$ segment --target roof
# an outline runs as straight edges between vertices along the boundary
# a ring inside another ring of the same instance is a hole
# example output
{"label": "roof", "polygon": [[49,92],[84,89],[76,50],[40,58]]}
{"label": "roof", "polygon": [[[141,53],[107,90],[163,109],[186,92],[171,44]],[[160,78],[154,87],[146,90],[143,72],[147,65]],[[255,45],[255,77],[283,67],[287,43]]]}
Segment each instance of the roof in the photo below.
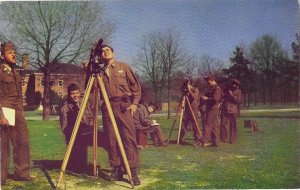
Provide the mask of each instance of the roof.
{"label": "roof", "polygon": [[[57,65],[57,69],[51,74],[85,74],[85,72],[82,66],[80,65],[72,64],[68,64],[58,63]],[[43,73],[40,69],[38,70],[27,70],[21,69],[23,68],[19,66],[18,65],[16,69],[21,71],[23,75],[24,74],[39,73]]]}

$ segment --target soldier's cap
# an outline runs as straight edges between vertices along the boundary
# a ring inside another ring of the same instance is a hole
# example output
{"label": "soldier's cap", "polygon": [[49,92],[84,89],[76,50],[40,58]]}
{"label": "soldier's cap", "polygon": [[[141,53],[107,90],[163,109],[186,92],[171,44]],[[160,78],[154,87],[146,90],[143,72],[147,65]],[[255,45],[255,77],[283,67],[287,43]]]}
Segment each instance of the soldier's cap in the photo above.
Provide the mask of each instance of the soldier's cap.
{"label": "soldier's cap", "polygon": [[112,51],[113,53],[114,51],[113,49],[110,45],[106,44],[102,44],[100,47],[100,49],[102,49],[106,47],[110,48]]}
{"label": "soldier's cap", "polygon": [[151,106],[155,109],[153,110],[158,110],[159,108],[158,104],[154,102],[150,102],[148,105],[149,106]]}
{"label": "soldier's cap", "polygon": [[14,46],[12,42],[8,42],[4,43],[1,43],[1,51],[2,55],[5,51],[15,50]]}
{"label": "soldier's cap", "polygon": [[215,81],[216,80],[215,76],[210,74],[210,75],[202,77],[207,81],[208,80],[214,80]]}
{"label": "soldier's cap", "polygon": [[237,79],[231,79],[231,82],[236,84],[239,85],[240,85],[240,81]]}
{"label": "soldier's cap", "polygon": [[68,93],[72,92],[73,91],[79,90],[79,88],[77,84],[73,83],[72,83],[68,85],[67,90],[68,88]]}

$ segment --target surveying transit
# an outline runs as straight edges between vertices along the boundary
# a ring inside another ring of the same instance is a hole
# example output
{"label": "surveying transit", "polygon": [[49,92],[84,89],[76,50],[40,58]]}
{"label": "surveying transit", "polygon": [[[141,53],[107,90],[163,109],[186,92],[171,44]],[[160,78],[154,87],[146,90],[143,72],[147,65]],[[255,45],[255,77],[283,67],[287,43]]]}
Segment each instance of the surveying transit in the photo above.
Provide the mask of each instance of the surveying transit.
{"label": "surveying transit", "polygon": [[104,40],[100,39],[97,44],[95,48],[91,50],[90,58],[87,69],[87,74],[88,80],[81,107],[80,107],[73,131],[65,154],[61,168],[58,180],[57,179],[56,189],[58,188],[63,177],[74,143],[83,115],[93,84],[95,88],[93,89],[94,95],[94,100],[93,127],[94,125],[93,134],[93,168],[94,176],[98,175],[97,161],[96,163],[97,157],[97,128],[98,128],[97,124],[98,106],[97,89],[99,88],[105,104],[108,110],[110,120],[112,124],[113,128],[120,151],[123,162],[132,188],[134,188],[132,177],[127,158],[117,125],[109,100],[103,81],[102,76],[107,66],[101,61],[101,46]]}
{"label": "surveying transit", "polygon": [[180,113],[180,117],[179,124],[177,141],[177,145],[179,145],[180,141],[180,135],[182,127],[182,122],[184,114],[188,113],[184,111],[188,108],[191,114],[193,123],[197,128],[197,132],[199,133],[200,137],[202,137],[202,133],[199,126],[195,115],[193,110],[188,96],[189,96],[190,90],[190,80],[187,80],[183,85],[181,91],[182,89],[182,97],[177,110],[172,126],[171,130],[169,134],[168,141],[170,141],[170,138],[172,133],[174,129],[175,124],[179,113]]}

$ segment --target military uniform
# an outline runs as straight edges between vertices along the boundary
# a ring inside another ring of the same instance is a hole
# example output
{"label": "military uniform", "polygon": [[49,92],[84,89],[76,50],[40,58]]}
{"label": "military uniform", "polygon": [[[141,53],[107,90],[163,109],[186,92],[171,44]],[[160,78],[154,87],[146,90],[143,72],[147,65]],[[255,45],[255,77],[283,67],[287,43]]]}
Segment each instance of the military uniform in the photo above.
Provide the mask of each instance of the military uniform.
{"label": "military uniform", "polygon": [[[141,95],[141,90],[140,85],[137,78],[133,72],[127,64],[118,61],[114,61],[110,66],[106,68],[105,72],[102,76],[103,80],[108,96],[117,125],[124,147],[130,168],[134,168],[138,167],[138,148],[136,138],[136,131],[133,118],[130,111],[126,109],[132,104],[138,105]],[[103,104],[101,109],[102,109],[103,126],[105,131],[108,133],[109,143],[109,156],[110,166],[117,167],[121,166],[122,161],[120,152],[118,146],[117,141],[109,115],[108,110],[105,104]]]}
{"label": "military uniform", "polygon": [[204,101],[205,105],[205,111],[204,126],[205,124],[204,131],[204,135],[201,139],[200,142],[202,143],[206,143],[211,137],[211,141],[212,145],[217,146],[217,118],[219,113],[220,107],[219,109],[221,99],[222,97],[222,91],[220,87],[216,84],[210,90],[206,95],[208,99]]}
{"label": "military uniform", "polygon": [[24,178],[29,178],[30,162],[29,139],[27,125],[24,116],[23,105],[23,101],[21,87],[21,77],[19,73],[14,69],[5,64],[1,64],[0,67],[0,118],[4,118],[2,107],[6,107],[10,108],[15,109],[15,126],[8,126],[10,127],[1,126],[1,181],[5,181],[7,177],[9,167],[10,145],[11,140],[14,151],[13,149],[13,157],[15,169],[14,171],[15,177]]}
{"label": "military uniform", "polygon": [[163,134],[163,132],[160,126],[158,125],[151,125],[152,122],[148,119],[148,118],[150,114],[146,105],[140,104],[139,103],[137,110],[134,114],[134,123],[137,131],[150,133],[152,139],[154,144],[155,145],[159,146],[164,144],[165,138]]}
{"label": "military uniform", "polygon": [[[88,103],[84,111],[82,119],[77,134],[70,156],[67,169],[68,170],[76,172],[82,172],[87,169],[88,157],[88,146],[93,144],[93,114],[91,108]],[[61,128],[65,136],[66,143],[69,144],[70,139],[73,131],[80,107],[76,104],[69,98],[62,106],[60,110],[60,120]],[[106,148],[107,146],[103,143],[106,142],[104,134],[98,131],[98,146]]]}
{"label": "military uniform", "polygon": [[236,134],[237,129],[236,118],[238,114],[238,104],[240,103],[241,99],[241,90],[237,88],[238,89],[233,90],[231,95],[228,89],[225,90],[221,110],[221,117],[220,134],[221,140],[222,142],[226,142],[227,136],[227,131],[226,126],[229,120],[230,128],[230,135],[229,140],[230,144],[235,142]]}
{"label": "military uniform", "polygon": [[[187,102],[185,102],[185,109],[183,119],[183,125],[180,132],[180,142],[183,143],[184,141],[184,137],[189,125],[192,124],[192,126],[194,137],[195,142],[200,139],[200,133],[198,128],[194,121],[192,113],[189,106]],[[199,102],[200,94],[198,89],[194,87],[193,86],[190,90],[190,91],[187,96],[189,101],[190,102],[193,113],[196,120],[197,123],[198,114],[198,106]]]}

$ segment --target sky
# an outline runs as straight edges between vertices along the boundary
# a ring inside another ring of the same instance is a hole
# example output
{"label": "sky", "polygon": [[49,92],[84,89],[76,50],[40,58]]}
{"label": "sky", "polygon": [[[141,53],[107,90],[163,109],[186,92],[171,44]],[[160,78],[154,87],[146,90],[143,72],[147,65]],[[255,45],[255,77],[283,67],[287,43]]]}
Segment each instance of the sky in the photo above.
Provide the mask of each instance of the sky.
{"label": "sky", "polygon": [[117,27],[111,43],[115,51],[117,58],[130,64],[134,59],[138,50],[141,37],[149,33],[160,31],[164,31],[168,28],[173,27],[180,35],[182,39],[182,45],[191,54],[198,57],[204,54],[228,62],[236,46],[242,44],[249,46],[258,38],[265,34],[270,34],[276,37],[281,43],[283,48],[287,50],[291,54],[291,43],[295,41],[295,34],[299,32],[299,7],[298,0],[101,0],[106,12],[115,23]]}

